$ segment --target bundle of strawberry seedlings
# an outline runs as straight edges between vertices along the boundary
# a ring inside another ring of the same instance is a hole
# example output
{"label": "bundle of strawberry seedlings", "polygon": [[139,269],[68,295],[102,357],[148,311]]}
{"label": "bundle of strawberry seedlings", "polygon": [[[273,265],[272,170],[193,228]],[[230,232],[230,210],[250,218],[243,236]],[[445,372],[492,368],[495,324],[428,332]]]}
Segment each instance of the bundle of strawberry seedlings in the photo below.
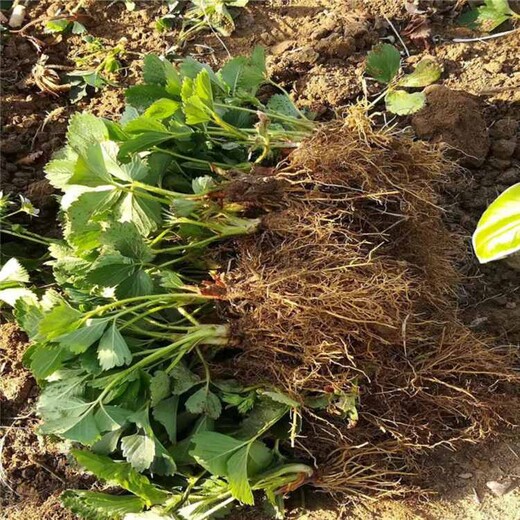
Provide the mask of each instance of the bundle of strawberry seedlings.
{"label": "bundle of strawberry seedlings", "polygon": [[54,435],[84,448],[72,451],[80,465],[103,481],[126,490],[126,494],[73,490],[62,495],[65,505],[84,518],[117,519],[149,509],[168,518],[204,519],[228,509],[233,502],[252,504],[257,490],[278,517],[283,514],[283,493],[312,474],[311,467],[288,459],[279,442],[294,435],[299,404],[271,385],[244,386],[233,380],[213,378],[208,363],[224,353],[231,340],[229,327],[218,319],[214,306],[224,289],[217,276],[211,281],[212,265],[205,251],[214,242],[254,232],[261,220],[248,216],[246,206],[227,199],[225,188],[234,176],[251,171],[258,163],[275,162],[282,151],[295,147],[314,125],[299,112],[283,90],[273,95],[259,95],[259,90],[267,81],[263,49],[256,49],[251,56],[234,58],[215,74],[210,68],[188,57],[177,66],[151,55],[144,60],[144,84],[131,87],[126,93],[128,105],[120,121],[107,121],[85,113],[71,117],[66,145],[46,167],[47,180],[61,192],[60,211],[63,239],[49,241],[50,264],[55,282],[48,288],[30,286],[26,270],[14,259],[4,269],[1,299],[13,305],[16,319],[31,341],[24,359],[43,389],[37,405],[42,434]]}
{"label": "bundle of strawberry seedlings", "polygon": [[[66,491],[62,501],[82,518],[138,520],[219,518],[235,504],[252,504],[259,498],[277,518],[283,517],[283,497],[305,483],[343,500],[361,496],[403,492],[402,480],[428,449],[476,441],[513,422],[519,403],[503,383],[518,383],[509,349],[495,348],[459,320],[454,294],[459,278],[453,262],[462,255],[458,238],[446,227],[437,192],[454,165],[445,159],[442,150],[388,127],[376,130],[362,105],[345,110],[344,117],[318,127],[298,111],[285,92],[266,77],[263,51],[256,49],[251,56],[232,59],[217,72],[189,58],[175,66],[152,55],[144,59],[144,84],[131,87],[126,94],[128,105],[120,121],[106,121],[84,113],[71,118],[65,147],[46,167],[47,178],[60,192],[62,240],[51,240],[48,248],[54,283],[31,288],[26,270],[13,258],[0,271],[0,299],[14,306],[14,316],[32,341],[24,358],[43,388],[38,404],[42,432],[72,441],[78,463],[114,489]],[[6,232],[40,243],[43,239],[15,224],[4,224]],[[34,209],[23,199],[20,210],[34,214]]]}

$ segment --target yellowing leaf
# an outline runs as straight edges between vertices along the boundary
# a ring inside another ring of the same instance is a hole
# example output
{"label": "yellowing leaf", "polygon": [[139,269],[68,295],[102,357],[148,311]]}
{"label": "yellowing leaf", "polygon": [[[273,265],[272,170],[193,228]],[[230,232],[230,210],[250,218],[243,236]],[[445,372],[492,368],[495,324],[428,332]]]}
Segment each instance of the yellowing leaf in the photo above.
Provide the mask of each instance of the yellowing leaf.
{"label": "yellowing leaf", "polygon": [[401,90],[392,90],[385,96],[386,109],[390,112],[399,115],[408,115],[416,112],[424,106],[426,97],[423,92],[408,93],[408,92]]}
{"label": "yellowing leaf", "polygon": [[423,58],[417,65],[412,73],[404,76],[398,83],[399,86],[406,87],[424,87],[436,82],[440,77],[442,72],[442,68],[433,58]]}
{"label": "yellowing leaf", "polygon": [[473,246],[477,257],[481,263],[485,263],[503,258],[520,250],[520,184],[516,184],[505,191],[491,203],[482,216],[473,237]]}

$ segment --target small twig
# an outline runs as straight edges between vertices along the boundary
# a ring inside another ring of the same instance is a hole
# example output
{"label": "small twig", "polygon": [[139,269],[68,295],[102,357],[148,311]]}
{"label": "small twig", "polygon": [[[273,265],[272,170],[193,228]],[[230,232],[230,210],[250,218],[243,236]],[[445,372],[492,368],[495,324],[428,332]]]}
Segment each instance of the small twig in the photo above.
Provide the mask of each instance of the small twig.
{"label": "small twig", "polygon": [[520,89],[520,85],[514,85],[512,86],[508,86],[498,87],[482,90],[477,93],[480,95],[485,95],[503,92],[513,90]]}
{"label": "small twig", "polygon": [[514,33],[519,31],[520,29],[518,28],[507,31],[490,35],[480,37],[472,38],[456,38],[452,39],[452,42],[457,43],[463,43],[476,42],[488,40],[500,37]]}
{"label": "small twig", "polygon": [[43,469],[48,472],[54,477],[61,482],[61,483],[66,484],[66,480],[60,476],[50,468],[46,465],[40,462],[33,457],[30,456],[29,459],[31,462],[37,465]]}
{"label": "small twig", "polygon": [[390,26],[402,45],[407,56],[410,57],[410,53],[406,45],[401,37],[399,33],[389,18],[384,15],[383,16]]}

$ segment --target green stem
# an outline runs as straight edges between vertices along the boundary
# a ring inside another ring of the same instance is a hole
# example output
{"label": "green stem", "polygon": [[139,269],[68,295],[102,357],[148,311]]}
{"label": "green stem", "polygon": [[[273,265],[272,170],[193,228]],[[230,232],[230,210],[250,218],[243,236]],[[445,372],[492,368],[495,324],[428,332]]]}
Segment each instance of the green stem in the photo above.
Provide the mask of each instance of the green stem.
{"label": "green stem", "polygon": [[302,120],[267,111],[250,109],[233,105],[229,105],[217,103],[214,103],[214,106],[222,108],[238,110],[243,111],[250,113],[257,114],[259,111],[264,113],[268,117],[272,119],[276,119],[281,120],[294,125],[298,125],[303,126],[311,131],[313,124],[309,119]]}
{"label": "green stem", "polygon": [[151,150],[154,151],[164,153],[183,160],[197,163],[206,165],[210,167],[214,165],[223,168],[234,168],[237,166],[229,164],[199,159],[192,157],[182,155],[172,151],[163,149],[155,147]]}
{"label": "green stem", "polygon": [[[152,295],[138,296],[116,301],[110,303],[88,312],[84,315],[83,320],[85,320],[111,309],[139,301],[146,300],[156,300],[161,299],[168,300],[196,298],[200,298],[204,300],[209,298],[205,296],[194,293],[192,294],[187,294],[178,293],[174,294],[166,294]],[[135,307],[130,309],[131,310],[135,310]],[[125,309],[124,313],[128,312]]]}
{"label": "green stem", "polygon": [[0,232],[5,233],[9,235],[36,243],[40,244],[41,245],[48,246],[55,240],[39,238],[38,239],[31,236],[9,230],[4,229],[0,229]]}

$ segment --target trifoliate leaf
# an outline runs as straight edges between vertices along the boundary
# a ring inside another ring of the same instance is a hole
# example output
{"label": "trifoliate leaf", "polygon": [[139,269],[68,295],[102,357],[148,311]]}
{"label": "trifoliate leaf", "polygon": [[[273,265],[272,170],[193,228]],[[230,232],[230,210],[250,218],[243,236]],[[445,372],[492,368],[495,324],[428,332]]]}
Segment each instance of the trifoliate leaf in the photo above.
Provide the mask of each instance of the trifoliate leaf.
{"label": "trifoliate leaf", "polygon": [[385,100],[386,108],[389,112],[400,115],[408,115],[417,112],[425,105],[426,97],[424,92],[409,93],[402,90],[392,90],[386,95]]}
{"label": "trifoliate leaf", "polygon": [[119,331],[115,322],[110,325],[101,338],[98,347],[98,359],[101,366],[105,371],[118,366],[129,364],[132,360],[132,355],[125,340]]}
{"label": "trifoliate leaf", "polygon": [[220,400],[217,395],[205,388],[201,388],[191,396],[188,399],[185,404],[186,408],[189,412],[197,415],[202,414],[208,415],[212,419],[218,419],[222,412],[222,406]]}
{"label": "trifoliate leaf", "polygon": [[266,77],[265,58],[264,50],[260,47],[256,47],[251,57],[240,56],[232,59],[225,64],[219,71],[219,75],[222,79],[229,87],[230,94],[234,96],[240,90],[246,91],[252,95],[255,95],[258,89],[264,82]]}
{"label": "trifoliate leaf", "polygon": [[442,68],[434,59],[428,58],[423,58],[417,65],[412,73],[404,76],[398,83],[399,86],[406,87],[424,87],[433,83],[439,79],[442,72]]}
{"label": "trifoliate leaf", "polygon": [[380,44],[368,53],[366,65],[366,71],[369,76],[382,83],[390,83],[399,71],[401,57],[399,51],[393,46],[389,44]]}
{"label": "trifoliate leaf", "polygon": [[140,472],[144,471],[149,468],[153,461],[155,456],[155,443],[150,437],[140,434],[135,434],[121,438],[121,448],[123,455],[133,468]]}

